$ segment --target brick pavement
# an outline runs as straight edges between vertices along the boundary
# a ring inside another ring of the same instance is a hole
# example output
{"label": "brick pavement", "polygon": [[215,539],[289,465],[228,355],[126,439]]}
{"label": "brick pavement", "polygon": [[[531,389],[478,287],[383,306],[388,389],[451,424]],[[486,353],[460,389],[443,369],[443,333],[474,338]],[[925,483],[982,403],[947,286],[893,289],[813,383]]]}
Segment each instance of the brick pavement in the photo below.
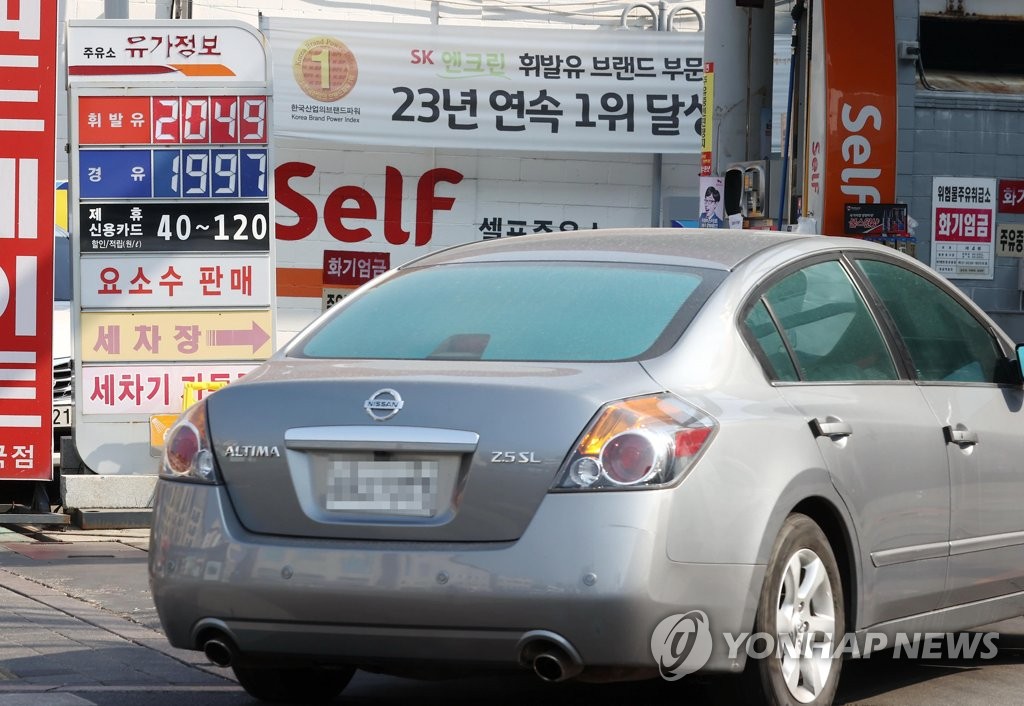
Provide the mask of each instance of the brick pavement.
{"label": "brick pavement", "polygon": [[[32,578],[14,564],[15,553],[0,544],[0,706],[19,706],[23,704],[54,706],[94,703],[74,695],[102,691],[139,691],[142,698],[147,691],[240,691],[229,670],[218,669],[207,662],[201,653],[171,647],[161,632],[120,615],[115,611],[75,597],[73,588],[62,585],[59,590]],[[0,541],[18,541],[6,534]]]}

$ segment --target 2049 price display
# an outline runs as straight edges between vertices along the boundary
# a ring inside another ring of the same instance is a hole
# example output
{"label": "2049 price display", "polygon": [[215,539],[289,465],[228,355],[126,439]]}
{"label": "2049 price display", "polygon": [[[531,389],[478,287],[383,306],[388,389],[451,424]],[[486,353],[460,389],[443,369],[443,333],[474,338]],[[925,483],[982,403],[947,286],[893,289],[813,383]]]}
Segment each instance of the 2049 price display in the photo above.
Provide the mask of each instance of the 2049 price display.
{"label": "2049 price display", "polygon": [[266,143],[268,134],[267,125],[267,97],[204,96],[200,97],[154,97],[152,106],[153,144],[236,143]]}

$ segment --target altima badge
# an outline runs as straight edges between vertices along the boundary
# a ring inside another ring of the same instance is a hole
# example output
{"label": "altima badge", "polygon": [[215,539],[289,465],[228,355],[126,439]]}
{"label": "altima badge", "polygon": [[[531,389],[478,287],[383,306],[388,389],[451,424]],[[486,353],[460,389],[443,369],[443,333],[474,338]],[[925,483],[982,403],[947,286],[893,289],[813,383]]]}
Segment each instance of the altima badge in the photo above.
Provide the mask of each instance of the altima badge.
{"label": "altima badge", "polygon": [[398,392],[389,388],[384,388],[376,392],[364,403],[364,407],[369,415],[376,421],[384,421],[396,415],[403,408],[404,403]]}
{"label": "altima badge", "polygon": [[277,446],[263,445],[227,445],[224,449],[224,456],[231,459],[244,458],[277,458],[281,456],[280,450]]}

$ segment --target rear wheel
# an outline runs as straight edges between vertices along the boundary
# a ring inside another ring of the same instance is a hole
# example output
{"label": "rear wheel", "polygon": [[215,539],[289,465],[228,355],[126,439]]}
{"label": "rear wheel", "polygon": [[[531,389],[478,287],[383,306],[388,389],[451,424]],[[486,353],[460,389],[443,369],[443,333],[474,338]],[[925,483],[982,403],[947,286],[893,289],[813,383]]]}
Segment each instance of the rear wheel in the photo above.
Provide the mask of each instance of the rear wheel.
{"label": "rear wheel", "polygon": [[232,668],[240,684],[249,695],[262,701],[284,703],[314,703],[331,701],[346,687],[355,672],[355,668],[324,668],[312,667],[298,668],[250,667],[234,666]]}
{"label": "rear wheel", "polygon": [[832,703],[838,684],[842,663],[841,650],[837,649],[843,638],[845,621],[842,583],[831,546],[818,525],[806,515],[794,514],[787,518],[775,542],[759,601],[755,623],[755,633],[765,633],[773,639],[775,648],[767,657],[748,658],[745,679],[750,690],[757,693],[758,700],[773,706],[804,704],[824,706]]}

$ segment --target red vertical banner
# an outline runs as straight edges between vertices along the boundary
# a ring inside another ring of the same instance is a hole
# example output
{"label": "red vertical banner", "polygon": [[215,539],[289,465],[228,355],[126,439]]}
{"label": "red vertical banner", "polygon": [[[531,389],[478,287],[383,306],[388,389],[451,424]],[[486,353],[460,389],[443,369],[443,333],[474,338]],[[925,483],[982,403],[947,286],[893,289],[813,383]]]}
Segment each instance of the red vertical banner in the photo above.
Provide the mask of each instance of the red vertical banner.
{"label": "red vertical banner", "polygon": [[0,479],[50,479],[52,475],[52,350],[56,85],[57,3],[52,0],[9,0],[0,6],[0,130]]}
{"label": "red vertical banner", "polygon": [[862,0],[858,2],[822,2],[823,18],[826,93],[826,134],[823,213],[820,218],[821,233],[832,235],[844,235],[844,205],[850,203],[890,203],[895,201],[897,142],[897,84],[895,46],[895,24],[893,0]]}

